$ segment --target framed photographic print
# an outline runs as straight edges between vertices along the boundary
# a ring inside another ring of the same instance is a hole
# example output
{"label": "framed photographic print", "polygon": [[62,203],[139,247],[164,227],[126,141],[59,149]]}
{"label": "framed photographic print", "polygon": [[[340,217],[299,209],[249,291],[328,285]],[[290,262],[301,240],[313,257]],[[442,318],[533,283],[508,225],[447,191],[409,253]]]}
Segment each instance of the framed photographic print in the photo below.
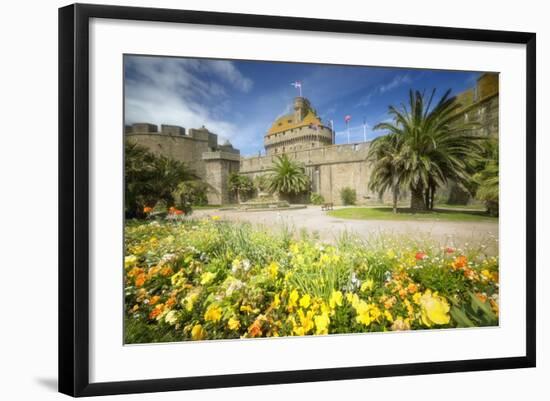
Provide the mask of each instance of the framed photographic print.
{"label": "framed photographic print", "polygon": [[532,367],[535,362],[535,33],[529,33],[207,12],[77,4],[59,9],[59,391],[74,396],[81,396]]}

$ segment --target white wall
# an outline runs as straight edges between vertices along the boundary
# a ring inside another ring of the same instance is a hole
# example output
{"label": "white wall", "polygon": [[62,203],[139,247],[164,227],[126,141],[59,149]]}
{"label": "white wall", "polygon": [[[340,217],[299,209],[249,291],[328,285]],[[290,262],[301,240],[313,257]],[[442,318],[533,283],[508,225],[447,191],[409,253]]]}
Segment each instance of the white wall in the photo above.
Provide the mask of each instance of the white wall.
{"label": "white wall", "polygon": [[[0,241],[0,366],[2,370],[0,392],[3,399],[62,399],[55,391],[57,368],[57,240],[57,8],[66,2],[32,0],[4,3],[0,19],[2,58],[0,65],[0,93],[2,124],[4,136],[0,148],[1,194]],[[544,155],[550,147],[548,136],[549,118],[542,113],[550,106],[550,79],[544,74],[549,70],[550,28],[544,2],[532,0],[516,2],[465,0],[451,7],[440,1],[422,1],[362,2],[347,0],[332,2],[280,0],[275,2],[233,0],[143,1],[108,1],[114,4],[150,6],[341,19],[512,30],[536,31],[538,36],[538,160],[539,205],[548,204],[550,195],[549,185],[542,177],[550,172],[550,159]],[[173,393],[125,396],[125,399],[175,400],[185,396],[194,400],[227,399],[249,399],[276,400],[301,398],[331,400],[346,397],[422,400],[435,397],[447,400],[482,399],[515,399],[531,395],[531,399],[543,399],[548,392],[547,379],[550,375],[548,359],[546,320],[550,306],[549,297],[543,293],[549,278],[545,261],[550,255],[543,245],[550,228],[548,215],[539,206],[538,333],[538,365],[536,369],[406,377],[201,391],[184,394]],[[35,125],[36,129],[20,128]]]}

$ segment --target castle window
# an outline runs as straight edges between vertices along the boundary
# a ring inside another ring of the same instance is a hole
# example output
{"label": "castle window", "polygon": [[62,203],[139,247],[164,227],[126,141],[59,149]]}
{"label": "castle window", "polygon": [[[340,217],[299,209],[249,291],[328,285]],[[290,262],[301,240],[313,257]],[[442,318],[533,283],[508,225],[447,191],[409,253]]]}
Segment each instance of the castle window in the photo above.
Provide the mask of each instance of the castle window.
{"label": "castle window", "polygon": [[311,143],[311,144],[312,149],[315,145],[315,143]]}
{"label": "castle window", "polygon": [[358,149],[358,144],[354,144],[353,147],[353,151],[357,151]]}

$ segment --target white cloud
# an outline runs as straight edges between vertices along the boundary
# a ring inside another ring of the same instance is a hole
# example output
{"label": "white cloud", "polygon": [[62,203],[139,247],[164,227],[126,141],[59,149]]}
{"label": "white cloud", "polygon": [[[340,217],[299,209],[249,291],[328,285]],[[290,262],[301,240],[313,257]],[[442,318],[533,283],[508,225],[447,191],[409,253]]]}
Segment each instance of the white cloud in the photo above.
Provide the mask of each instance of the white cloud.
{"label": "white cloud", "polygon": [[385,84],[381,84],[377,86],[372,90],[361,98],[355,107],[364,107],[368,106],[371,102],[373,97],[378,94],[382,94],[397,88],[403,85],[409,84],[413,81],[408,74],[395,76],[390,82]]}
{"label": "white cloud", "polygon": [[399,75],[397,76],[390,82],[388,84],[380,85],[379,88],[380,93],[384,93],[391,90],[396,88],[402,85],[411,83],[411,78],[406,74],[404,75]]}
{"label": "white cloud", "polygon": [[189,59],[150,57],[134,57],[126,59],[127,67],[132,71],[125,83],[125,123],[147,122],[155,124],[171,124],[193,129],[203,125],[223,138],[232,139],[238,134],[237,126],[222,118],[230,108],[231,98],[226,89],[227,85],[241,92],[249,92],[253,85],[253,81],[242,75],[230,61],[208,61]]}

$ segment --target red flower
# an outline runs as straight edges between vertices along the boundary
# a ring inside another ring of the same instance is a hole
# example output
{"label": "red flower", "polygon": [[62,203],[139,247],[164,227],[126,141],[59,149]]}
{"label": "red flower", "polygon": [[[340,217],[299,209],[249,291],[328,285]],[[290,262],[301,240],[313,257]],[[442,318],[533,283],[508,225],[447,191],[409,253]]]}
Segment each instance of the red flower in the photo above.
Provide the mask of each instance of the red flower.
{"label": "red flower", "polygon": [[174,212],[175,215],[180,215],[185,214],[182,210],[176,209]]}
{"label": "red flower", "polygon": [[153,208],[148,206],[146,206],[143,208],[143,212],[147,214],[151,212],[152,212]]}
{"label": "red flower", "polygon": [[445,249],[445,253],[450,254],[454,253],[455,252],[454,248],[448,247]]}
{"label": "red flower", "polygon": [[415,256],[416,260],[422,260],[428,257],[429,256],[425,253],[420,251],[421,252],[417,252]]}

